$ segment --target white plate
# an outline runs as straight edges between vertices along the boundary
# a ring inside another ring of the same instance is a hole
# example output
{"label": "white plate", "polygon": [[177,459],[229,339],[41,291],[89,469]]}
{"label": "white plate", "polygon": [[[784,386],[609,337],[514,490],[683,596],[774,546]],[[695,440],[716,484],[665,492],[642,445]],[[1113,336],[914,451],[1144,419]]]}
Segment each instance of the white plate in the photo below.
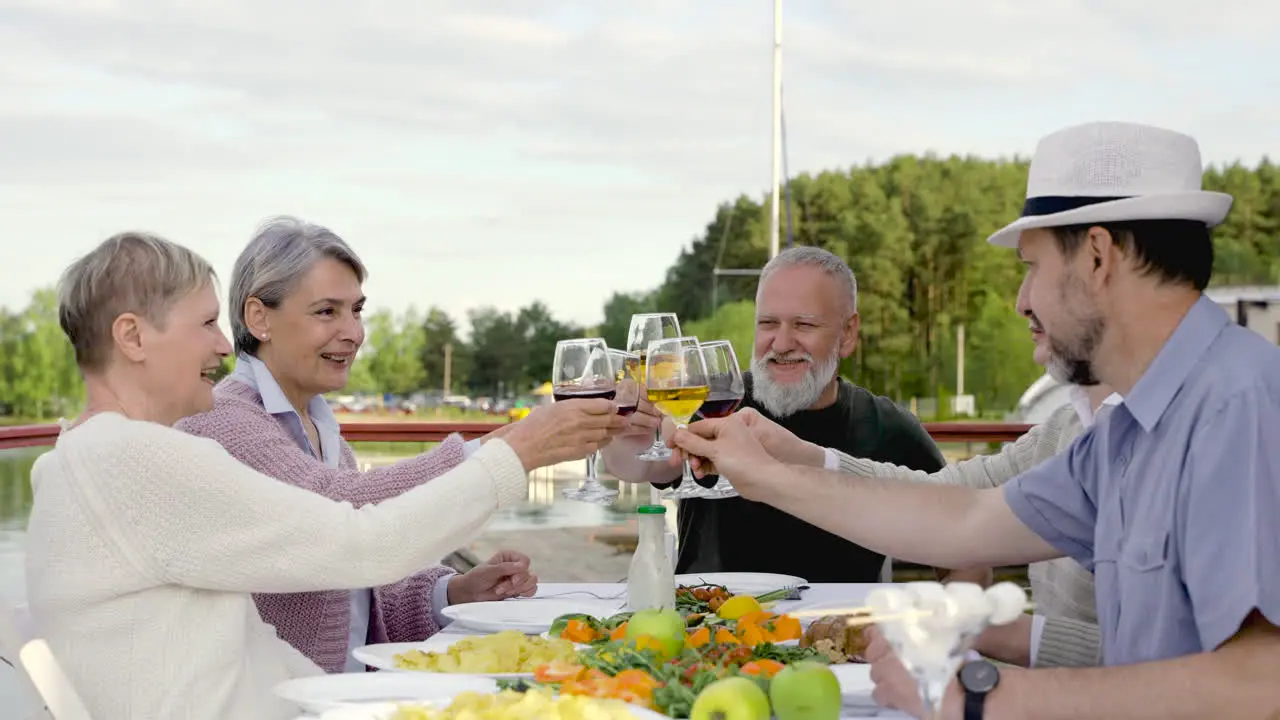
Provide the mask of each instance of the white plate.
{"label": "white plate", "polygon": [[794,576],[766,573],[743,573],[730,572],[726,573],[708,573],[684,574],[675,576],[676,586],[694,586],[708,584],[725,586],[732,594],[744,594],[757,595],[776,590],[789,586],[808,584],[805,579]]}
{"label": "white plate", "polygon": [[527,599],[457,604],[442,608],[441,613],[452,620],[454,624],[469,630],[492,633],[507,630],[516,630],[533,636],[548,631],[556,618],[566,614],[581,613],[603,618],[616,614],[621,604],[611,601],[568,599],[532,598]]}
{"label": "white plate", "polygon": [[401,673],[426,674],[451,677],[509,678],[533,678],[533,673],[439,673],[430,671],[401,668],[396,665],[395,656],[413,650],[438,653],[447,652],[452,645],[465,639],[483,637],[485,635],[467,635],[447,633],[441,633],[420,642],[392,643],[375,644],[360,647],[353,650],[352,655],[357,660],[377,669]]}
{"label": "white plate", "polygon": [[458,694],[466,691],[497,692],[497,684],[493,679],[464,675],[425,673],[359,672],[313,676],[293,679],[277,684],[273,690],[277,696],[296,704],[305,712],[316,714],[348,704],[381,701],[449,701]]}
{"label": "white plate", "polygon": [[[351,705],[327,711],[320,716],[320,720],[388,720],[394,713],[397,706],[393,703],[370,703],[372,704]],[[639,706],[632,706],[628,708],[635,720],[671,720],[667,716]]]}
{"label": "white plate", "polygon": [[840,684],[842,696],[853,696],[870,698],[875,686],[870,676],[870,665],[858,663],[843,663],[829,666],[836,676]]}
{"label": "white plate", "polygon": [[[802,611],[806,613],[813,612],[820,612],[828,610],[843,610],[865,606],[866,591],[863,592],[855,592],[841,598],[816,601],[801,601],[789,605],[786,612],[793,613]],[[822,615],[807,615],[801,618],[802,625],[807,626],[819,619]]]}

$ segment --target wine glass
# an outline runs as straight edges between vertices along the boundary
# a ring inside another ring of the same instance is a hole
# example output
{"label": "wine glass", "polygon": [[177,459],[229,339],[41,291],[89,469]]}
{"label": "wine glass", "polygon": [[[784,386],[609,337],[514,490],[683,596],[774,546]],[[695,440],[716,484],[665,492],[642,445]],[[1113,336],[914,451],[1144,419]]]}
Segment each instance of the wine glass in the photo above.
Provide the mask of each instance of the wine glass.
{"label": "wine glass", "polygon": [[637,410],[640,388],[644,380],[640,356],[637,354],[610,348],[608,354],[615,374],[617,413],[624,417],[629,416]]}
{"label": "wine glass", "polygon": [[[670,418],[678,428],[685,428],[709,394],[706,366],[698,339],[692,336],[655,340],[648,345],[645,360],[647,398],[664,415]],[[697,489],[687,456],[683,462],[682,487],[687,486]],[[668,497],[680,497],[679,488]]]}
{"label": "wine glass", "polygon": [[[607,346],[602,338],[582,338],[558,341],[556,346],[552,374],[553,396],[556,403],[584,398],[615,400],[617,382]],[[564,498],[604,505],[612,503],[619,493],[600,484],[596,472],[597,450],[586,458],[586,476],[580,488],[563,490]]]}
{"label": "wine glass", "polygon": [[[656,340],[679,337],[681,333],[678,317],[673,313],[644,313],[632,315],[628,332],[627,351],[638,355],[640,359],[640,378],[646,378],[646,354],[649,344]],[[649,461],[661,461],[670,457],[671,451],[665,446],[660,426],[655,435],[655,441],[650,447],[637,455],[638,459]]]}
{"label": "wine glass", "polygon": [[[697,413],[705,418],[721,418],[729,416],[737,409],[746,393],[741,369],[732,344],[725,339],[700,344],[707,370],[709,394]],[[714,484],[709,484],[710,477],[695,478],[697,484],[708,490],[695,496],[714,499],[735,497],[739,495],[726,478],[721,475]]]}

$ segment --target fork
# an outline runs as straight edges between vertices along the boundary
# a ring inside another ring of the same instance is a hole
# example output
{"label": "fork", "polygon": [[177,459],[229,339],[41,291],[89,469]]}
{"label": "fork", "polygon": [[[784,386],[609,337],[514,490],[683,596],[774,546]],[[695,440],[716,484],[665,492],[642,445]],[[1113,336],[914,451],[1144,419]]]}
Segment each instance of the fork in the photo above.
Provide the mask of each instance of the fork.
{"label": "fork", "polygon": [[611,595],[603,595],[587,590],[573,590],[556,593],[538,595],[530,599],[563,597],[573,595],[585,595],[602,600],[618,600],[623,598],[626,594],[625,590],[619,593]]}
{"label": "fork", "polygon": [[809,585],[789,585],[772,592],[782,592],[786,593],[777,601],[790,601],[802,599],[802,591],[810,589]]}

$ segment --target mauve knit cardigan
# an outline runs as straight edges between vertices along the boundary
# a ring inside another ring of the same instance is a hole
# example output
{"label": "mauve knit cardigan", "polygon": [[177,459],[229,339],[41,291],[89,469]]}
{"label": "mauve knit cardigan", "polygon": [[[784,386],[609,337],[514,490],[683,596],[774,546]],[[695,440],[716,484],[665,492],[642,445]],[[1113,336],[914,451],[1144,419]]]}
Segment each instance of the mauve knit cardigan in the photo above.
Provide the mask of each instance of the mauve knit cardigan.
{"label": "mauve knit cardigan", "polygon": [[[357,507],[391,498],[446,472],[464,461],[464,440],[453,434],[435,449],[389,466],[359,472],[352,448],[343,439],[338,469],[331,468],[299,447],[285,427],[264,409],[260,394],[248,385],[227,377],[215,389],[213,410],[181,420],[175,427],[186,432],[216,440],[236,459],[260,472],[334,500],[345,501]],[[350,590],[336,589],[331,591],[253,595],[263,621],[274,626],[278,634],[328,673],[343,672],[348,651],[350,612]],[[394,584],[373,587],[368,639],[370,643],[420,641],[440,631],[431,609],[431,595],[436,581],[454,571],[437,565]]]}

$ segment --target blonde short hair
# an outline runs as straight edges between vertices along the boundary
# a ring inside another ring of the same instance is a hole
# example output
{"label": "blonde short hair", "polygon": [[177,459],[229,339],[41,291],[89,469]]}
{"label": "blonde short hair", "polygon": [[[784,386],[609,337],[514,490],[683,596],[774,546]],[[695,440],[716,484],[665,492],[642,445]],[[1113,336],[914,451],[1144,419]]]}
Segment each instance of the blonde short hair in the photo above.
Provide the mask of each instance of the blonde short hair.
{"label": "blonde short hair", "polygon": [[67,268],[59,282],[58,295],[59,323],[74,348],[77,365],[86,370],[101,370],[110,357],[113,344],[112,325],[123,313],[135,313],[162,328],[173,303],[217,278],[212,266],[193,251],[152,234],[141,232],[122,232],[111,237]]}

